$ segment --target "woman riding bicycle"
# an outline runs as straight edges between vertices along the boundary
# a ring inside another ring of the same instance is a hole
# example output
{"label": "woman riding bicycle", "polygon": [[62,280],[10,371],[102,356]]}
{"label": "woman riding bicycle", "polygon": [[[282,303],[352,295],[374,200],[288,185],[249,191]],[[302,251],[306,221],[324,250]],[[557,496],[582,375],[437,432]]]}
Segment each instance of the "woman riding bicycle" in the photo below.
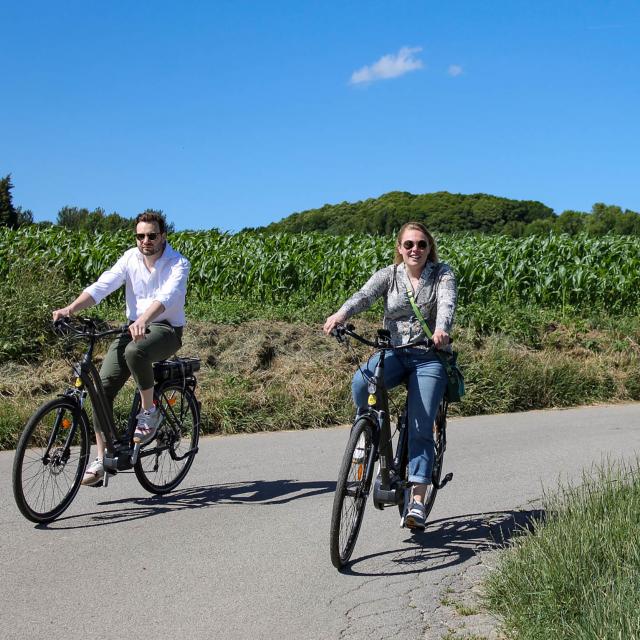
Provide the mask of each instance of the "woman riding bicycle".
{"label": "woman riding bicycle", "polygon": [[[361,289],[346,301],[338,311],[326,319],[323,329],[327,334],[350,317],[367,309],[380,297],[384,298],[384,328],[390,331],[392,343],[396,346],[427,338],[410,302],[410,290],[433,336],[433,341],[437,349],[449,350],[448,344],[457,300],[457,292],[454,274],[448,265],[438,261],[435,240],[424,225],[418,222],[409,222],[402,226],[397,238],[394,264],[377,271]],[[392,388],[408,380],[409,480],[412,484],[412,496],[404,521],[407,527],[424,529],[426,520],[424,502],[432,472],[434,453],[433,424],[447,384],[447,373],[441,361],[434,352],[423,347],[412,347],[387,353],[384,374],[386,388]],[[359,410],[367,407],[367,378],[373,375],[379,356],[377,354],[355,372],[352,383],[352,393],[355,405]]]}

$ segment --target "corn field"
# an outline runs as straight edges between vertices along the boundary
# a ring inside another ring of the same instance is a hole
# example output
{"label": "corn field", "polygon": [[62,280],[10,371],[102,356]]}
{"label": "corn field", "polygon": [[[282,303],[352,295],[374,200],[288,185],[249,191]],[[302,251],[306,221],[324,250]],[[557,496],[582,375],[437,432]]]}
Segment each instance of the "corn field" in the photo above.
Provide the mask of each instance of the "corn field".
{"label": "corn field", "polygon": [[[440,258],[452,266],[458,281],[460,305],[483,301],[582,309],[601,309],[616,313],[635,312],[640,306],[640,238],[628,236],[607,236],[595,238],[555,235],[517,239],[501,236],[445,235],[437,238]],[[394,239],[361,235],[333,236],[316,233],[301,234],[245,232],[233,235],[213,231],[177,232],[170,237],[171,244],[192,262],[189,286],[189,299],[205,300],[238,297],[262,303],[278,303],[296,295],[312,303],[319,300],[341,302],[363,284],[375,270],[392,262]],[[16,231],[0,228],[0,276],[4,277],[11,265],[21,264],[26,270],[33,261],[43,263],[77,287],[86,286],[133,244],[133,234],[87,235],[55,227],[44,229],[27,227]]]}

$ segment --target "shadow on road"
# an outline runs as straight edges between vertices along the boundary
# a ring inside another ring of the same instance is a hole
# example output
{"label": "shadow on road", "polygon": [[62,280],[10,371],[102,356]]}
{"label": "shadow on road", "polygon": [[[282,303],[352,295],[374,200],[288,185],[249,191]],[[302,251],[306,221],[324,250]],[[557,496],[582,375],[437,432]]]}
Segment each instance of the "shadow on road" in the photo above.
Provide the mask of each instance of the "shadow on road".
{"label": "shadow on road", "polygon": [[163,496],[150,496],[107,501],[98,503],[104,510],[63,517],[47,525],[39,525],[35,528],[51,530],[78,529],[117,524],[135,520],[188,509],[197,509],[226,504],[247,504],[278,505],[301,499],[335,491],[335,481],[302,482],[286,479],[274,481],[257,481],[219,485],[201,486],[182,489]]}
{"label": "shadow on road", "polygon": [[519,532],[532,529],[536,522],[544,519],[544,512],[540,510],[519,510],[463,515],[430,522],[424,532],[411,533],[407,531],[407,537],[404,545],[400,548],[357,558],[340,571],[344,574],[362,576],[386,576],[416,574],[431,570],[437,570],[463,563],[482,551],[500,548],[506,546],[511,538]]}

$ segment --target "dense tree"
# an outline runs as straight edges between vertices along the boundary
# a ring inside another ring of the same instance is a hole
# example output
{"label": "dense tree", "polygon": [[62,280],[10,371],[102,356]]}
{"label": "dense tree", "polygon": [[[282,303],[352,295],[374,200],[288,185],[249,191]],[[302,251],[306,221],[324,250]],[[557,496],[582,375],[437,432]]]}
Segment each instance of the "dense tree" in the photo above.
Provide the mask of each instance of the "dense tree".
{"label": "dense tree", "polygon": [[33,216],[33,212],[28,209],[24,209],[20,206],[15,208],[16,212],[16,226],[20,227],[21,226],[30,225],[34,223]]}
{"label": "dense tree", "polygon": [[354,203],[343,202],[337,205],[325,205],[321,208],[295,213],[279,222],[269,225],[266,230],[307,231],[316,230],[336,234],[363,232],[375,234],[391,234],[409,220],[424,222],[429,228],[437,232],[472,231],[486,233],[499,233],[507,225],[516,229],[515,223],[527,224],[537,219],[554,218],[553,210],[537,201],[519,201],[483,194],[464,195],[445,192],[418,195],[396,191],[374,198]]}
{"label": "dense tree", "polygon": [[396,231],[408,220],[424,222],[428,228],[437,233],[468,232],[487,234],[503,234],[517,237],[555,233],[574,235],[584,232],[594,236],[610,233],[620,235],[640,235],[640,214],[614,205],[594,204],[591,213],[568,210],[558,216],[549,207],[538,201],[513,200],[480,193],[467,195],[444,192],[416,195],[406,192],[390,192],[379,197],[352,203],[347,202],[295,213],[278,222],[269,225],[262,230],[295,232],[320,231],[333,234],[368,233],[375,235],[387,235]]}
{"label": "dense tree", "polygon": [[555,225],[556,230],[562,233],[566,233],[570,235],[575,235],[584,231],[589,214],[582,212],[571,210],[565,210],[557,219]]}
{"label": "dense tree", "polygon": [[640,216],[634,212],[627,210],[623,211],[619,206],[607,205],[603,203],[597,203],[593,205],[591,215],[587,218],[586,229],[590,235],[603,235],[607,233],[613,233],[619,235],[638,235],[640,232]]}
{"label": "dense tree", "polygon": [[[65,206],[58,212],[57,219],[57,224],[70,229],[79,230],[95,233],[111,233],[121,230],[125,230],[129,231],[133,230],[135,218],[126,218],[115,212],[108,214],[101,208],[97,208],[92,211],[84,208]],[[161,210],[147,209],[142,213],[156,213],[165,216]],[[166,228],[170,231],[174,231],[174,224],[168,223]]]}
{"label": "dense tree", "polygon": [[11,190],[14,186],[11,181],[11,174],[9,174],[0,180],[0,226],[8,226],[14,228],[17,226],[17,213],[15,207],[13,206]]}

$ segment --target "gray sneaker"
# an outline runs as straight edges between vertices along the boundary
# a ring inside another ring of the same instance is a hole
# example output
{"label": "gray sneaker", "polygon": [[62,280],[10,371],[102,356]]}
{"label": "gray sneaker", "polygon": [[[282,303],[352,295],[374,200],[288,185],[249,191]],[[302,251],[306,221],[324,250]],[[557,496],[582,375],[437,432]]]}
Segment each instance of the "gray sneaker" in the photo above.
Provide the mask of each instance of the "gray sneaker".
{"label": "gray sneaker", "polygon": [[134,443],[146,444],[152,440],[155,436],[158,428],[160,424],[162,415],[160,410],[157,409],[152,412],[144,410],[136,416],[137,420],[137,424],[133,438]]}
{"label": "gray sneaker", "polygon": [[414,501],[409,506],[404,523],[407,528],[425,530],[426,514],[424,505]]}

